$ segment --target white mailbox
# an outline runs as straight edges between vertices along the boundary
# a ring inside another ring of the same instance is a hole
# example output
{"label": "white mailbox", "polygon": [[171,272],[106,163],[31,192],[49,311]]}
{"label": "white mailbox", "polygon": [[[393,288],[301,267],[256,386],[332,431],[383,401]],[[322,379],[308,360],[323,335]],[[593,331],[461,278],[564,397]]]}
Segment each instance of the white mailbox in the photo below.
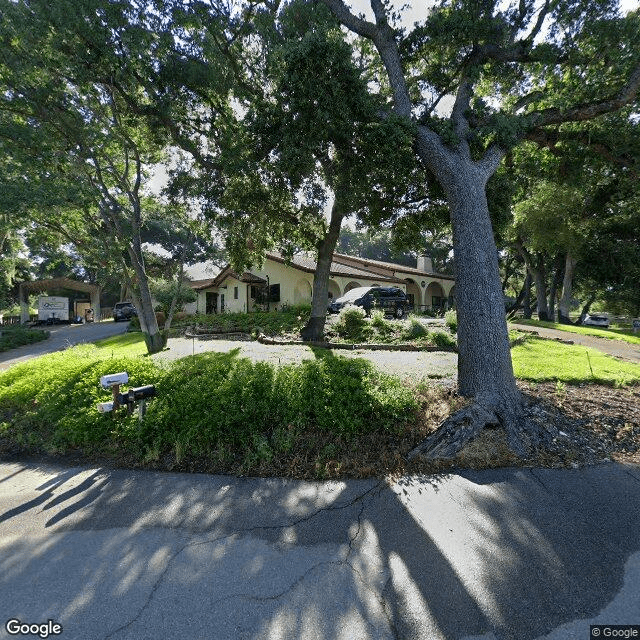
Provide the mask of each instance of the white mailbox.
{"label": "white mailbox", "polygon": [[107,413],[112,411],[113,409],[113,402],[109,401],[110,402],[106,402],[98,403],[97,408],[100,413]]}
{"label": "white mailbox", "polygon": [[119,372],[121,373],[109,374],[101,377],[100,382],[103,388],[107,389],[115,385],[119,385],[126,384],[129,380],[127,372]]}

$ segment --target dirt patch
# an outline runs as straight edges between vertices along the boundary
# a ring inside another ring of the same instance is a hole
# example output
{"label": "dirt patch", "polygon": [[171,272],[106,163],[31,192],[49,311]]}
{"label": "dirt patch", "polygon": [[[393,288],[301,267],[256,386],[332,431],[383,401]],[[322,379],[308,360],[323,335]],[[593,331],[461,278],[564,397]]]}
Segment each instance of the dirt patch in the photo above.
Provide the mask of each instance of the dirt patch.
{"label": "dirt patch", "polygon": [[556,457],[555,463],[563,461],[568,466],[607,461],[627,462],[640,464],[640,387],[619,388],[588,384],[574,386],[552,383],[520,383],[520,387],[548,414],[548,418],[562,434],[558,443],[561,450]]}

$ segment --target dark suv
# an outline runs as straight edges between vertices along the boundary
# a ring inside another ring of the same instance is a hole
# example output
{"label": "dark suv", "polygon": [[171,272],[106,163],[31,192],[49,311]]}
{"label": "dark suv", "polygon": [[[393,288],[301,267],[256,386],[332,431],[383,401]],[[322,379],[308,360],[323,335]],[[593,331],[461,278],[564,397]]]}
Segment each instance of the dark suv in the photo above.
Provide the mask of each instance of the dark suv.
{"label": "dark suv", "polygon": [[403,318],[409,307],[409,302],[404,292],[400,289],[396,287],[383,287],[375,286],[373,287],[360,287],[350,290],[342,296],[331,303],[328,308],[329,312],[333,313],[337,313],[345,306],[349,304],[363,307],[368,315],[372,309],[379,308],[384,310],[385,314],[398,318]]}
{"label": "dark suv", "polygon": [[131,302],[120,302],[115,304],[113,312],[114,321],[117,322],[121,320],[129,320],[133,317],[137,316],[137,312],[135,308]]}

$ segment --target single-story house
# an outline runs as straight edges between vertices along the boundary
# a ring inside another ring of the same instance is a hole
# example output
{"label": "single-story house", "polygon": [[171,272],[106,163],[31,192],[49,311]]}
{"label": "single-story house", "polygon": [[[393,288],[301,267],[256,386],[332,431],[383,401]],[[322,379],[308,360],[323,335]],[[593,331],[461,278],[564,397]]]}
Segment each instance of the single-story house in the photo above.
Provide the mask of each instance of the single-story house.
{"label": "single-story house", "polygon": [[[298,254],[288,263],[279,252],[268,252],[262,268],[252,269],[241,274],[234,272],[229,265],[225,266],[215,278],[191,281],[190,285],[198,294],[197,302],[187,305],[186,311],[192,313],[246,312],[266,308],[274,309],[311,302],[313,278],[316,266],[315,259],[305,254]],[[329,299],[337,298],[353,288],[365,286],[395,286],[405,291],[415,309],[443,310],[455,305],[454,277],[433,272],[431,259],[425,256],[418,257],[416,268],[335,253],[330,268]]]}

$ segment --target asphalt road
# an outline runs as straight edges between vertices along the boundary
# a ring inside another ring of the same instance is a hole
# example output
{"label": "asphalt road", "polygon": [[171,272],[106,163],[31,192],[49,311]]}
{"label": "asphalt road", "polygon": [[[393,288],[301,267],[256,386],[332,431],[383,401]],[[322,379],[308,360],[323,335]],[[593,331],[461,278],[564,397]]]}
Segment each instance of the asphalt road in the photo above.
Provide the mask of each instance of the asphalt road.
{"label": "asphalt road", "polygon": [[[503,470],[404,478],[394,482],[360,481],[313,483],[278,479],[258,479],[0,463],[0,618],[38,624],[50,620],[63,626],[62,640],[186,639],[193,640],[303,639],[368,640],[509,639],[588,640],[590,624],[640,624],[640,467],[613,464],[580,470]],[[0,629],[0,639],[15,637]]]}
{"label": "asphalt road", "polygon": [[50,331],[50,337],[46,340],[0,353],[0,370],[8,368],[10,365],[30,359],[44,354],[62,350],[75,344],[92,342],[126,332],[129,322],[118,323],[108,320],[108,321],[75,325],[60,325],[41,328]]}

